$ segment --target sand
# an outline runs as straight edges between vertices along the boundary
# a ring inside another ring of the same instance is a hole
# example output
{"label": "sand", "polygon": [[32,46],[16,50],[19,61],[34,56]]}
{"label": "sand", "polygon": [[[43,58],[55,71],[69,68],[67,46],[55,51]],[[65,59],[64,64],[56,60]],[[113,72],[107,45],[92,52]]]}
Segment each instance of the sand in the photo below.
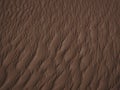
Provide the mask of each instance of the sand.
{"label": "sand", "polygon": [[120,0],[0,0],[0,90],[120,90]]}

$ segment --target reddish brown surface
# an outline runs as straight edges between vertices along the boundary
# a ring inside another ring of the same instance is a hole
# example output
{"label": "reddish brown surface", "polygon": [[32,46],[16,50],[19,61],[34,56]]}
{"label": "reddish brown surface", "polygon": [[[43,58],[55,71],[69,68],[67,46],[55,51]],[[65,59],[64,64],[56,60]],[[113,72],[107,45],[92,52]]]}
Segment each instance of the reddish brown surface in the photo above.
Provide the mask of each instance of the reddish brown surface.
{"label": "reddish brown surface", "polygon": [[120,90],[120,0],[0,0],[0,90]]}

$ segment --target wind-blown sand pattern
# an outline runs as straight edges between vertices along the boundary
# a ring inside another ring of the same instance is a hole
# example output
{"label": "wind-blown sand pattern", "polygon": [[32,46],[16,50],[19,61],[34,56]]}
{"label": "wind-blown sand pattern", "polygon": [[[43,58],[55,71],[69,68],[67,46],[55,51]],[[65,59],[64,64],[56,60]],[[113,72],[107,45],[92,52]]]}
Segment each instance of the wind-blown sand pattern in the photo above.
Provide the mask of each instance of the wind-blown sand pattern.
{"label": "wind-blown sand pattern", "polygon": [[0,0],[0,90],[120,90],[120,0]]}

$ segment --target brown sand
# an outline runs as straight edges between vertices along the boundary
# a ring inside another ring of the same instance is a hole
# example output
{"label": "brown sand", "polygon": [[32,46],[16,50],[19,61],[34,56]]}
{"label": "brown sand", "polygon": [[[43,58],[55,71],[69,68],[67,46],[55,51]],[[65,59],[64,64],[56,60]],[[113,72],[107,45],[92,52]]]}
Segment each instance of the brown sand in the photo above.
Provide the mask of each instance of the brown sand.
{"label": "brown sand", "polygon": [[0,0],[0,90],[120,90],[120,0]]}

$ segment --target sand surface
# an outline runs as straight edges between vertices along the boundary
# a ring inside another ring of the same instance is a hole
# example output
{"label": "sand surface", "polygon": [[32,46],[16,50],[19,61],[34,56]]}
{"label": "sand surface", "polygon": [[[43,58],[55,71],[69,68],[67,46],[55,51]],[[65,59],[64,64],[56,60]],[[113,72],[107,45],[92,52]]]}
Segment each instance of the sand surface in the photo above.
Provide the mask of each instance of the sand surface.
{"label": "sand surface", "polygon": [[120,90],[120,0],[0,0],[0,90]]}

